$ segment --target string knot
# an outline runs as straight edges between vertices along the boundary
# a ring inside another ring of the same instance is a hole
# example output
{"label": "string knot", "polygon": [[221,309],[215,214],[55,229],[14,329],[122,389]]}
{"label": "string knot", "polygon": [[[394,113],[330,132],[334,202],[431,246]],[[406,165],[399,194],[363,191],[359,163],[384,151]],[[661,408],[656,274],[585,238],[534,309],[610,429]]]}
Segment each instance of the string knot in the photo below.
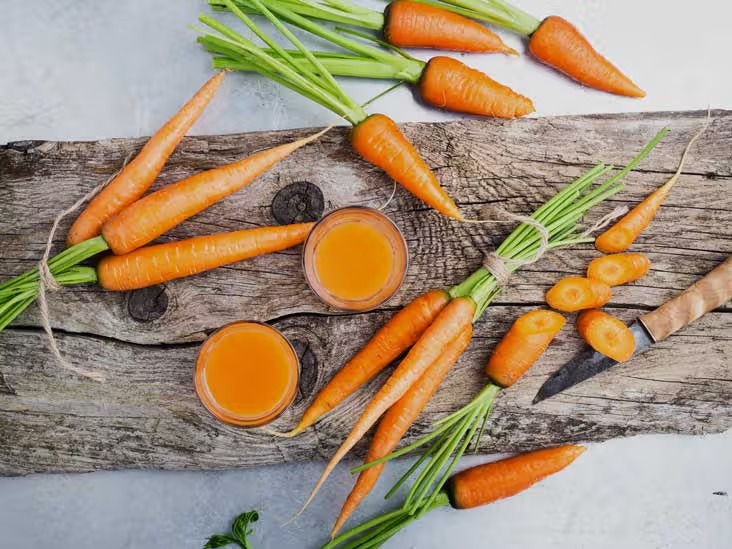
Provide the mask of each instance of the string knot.
{"label": "string knot", "polygon": [[44,258],[38,263],[39,279],[39,284],[48,292],[58,292],[62,287],[56,280],[50,270],[47,260],[44,253]]}

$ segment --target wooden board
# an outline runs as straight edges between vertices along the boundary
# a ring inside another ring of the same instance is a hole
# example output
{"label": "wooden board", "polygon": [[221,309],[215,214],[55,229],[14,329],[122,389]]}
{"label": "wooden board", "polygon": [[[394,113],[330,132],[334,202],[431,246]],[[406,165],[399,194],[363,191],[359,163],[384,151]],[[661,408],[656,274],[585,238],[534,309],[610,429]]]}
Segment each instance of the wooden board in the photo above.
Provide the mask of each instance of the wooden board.
{"label": "wooden board", "polygon": [[[381,377],[308,432],[293,440],[275,439],[255,430],[243,430],[219,424],[201,406],[192,390],[192,371],[197,348],[206,334],[225,323],[245,318],[272,322],[293,340],[303,361],[300,391],[295,404],[273,426],[282,430],[292,425],[314,394],[388,316],[423,290],[455,284],[479,265],[482,253],[495,247],[509,233],[511,225],[460,225],[440,217],[400,188],[387,211],[404,230],[412,260],[404,287],[385,307],[367,314],[339,314],[323,306],[308,289],[301,274],[299,248],[263,257],[153,289],[125,294],[82,286],[50,296],[51,314],[62,352],[74,363],[106,373],[104,385],[64,372],[54,364],[39,327],[38,311],[32,308],[0,335],[0,474],[130,468],[215,469],[324,458],[339,444]],[[482,451],[512,451],[569,441],[593,441],[642,433],[712,434],[732,427],[732,310],[728,304],[641,356],[533,408],[529,403],[545,377],[574,355],[582,345],[570,325],[524,379],[500,396]],[[403,126],[467,216],[477,217],[484,205],[497,203],[512,211],[526,214],[598,160],[623,165],[664,125],[673,130],[643,164],[627,177],[627,190],[589,215],[588,224],[620,203],[635,203],[668,178],[675,169],[685,144],[702,123],[706,113],[686,112],[423,124]],[[732,113],[717,111],[712,125],[692,152],[683,176],[656,220],[634,248],[648,253],[654,266],[644,280],[617,289],[611,307],[625,321],[657,306],[705,274],[732,251]],[[54,215],[116,170],[128,154],[140,148],[143,139],[119,139],[84,143],[17,142],[0,148],[0,280],[20,272],[37,262]],[[172,231],[165,239],[274,223],[270,206],[276,193],[294,182],[308,181],[322,189],[327,209],[352,204],[380,205],[391,192],[392,183],[378,170],[358,159],[349,149],[346,130],[340,127],[296,154],[253,185]],[[541,305],[545,290],[562,275],[582,273],[596,252],[587,246],[559,251],[520,271],[476,327],[474,341],[409,435],[410,439],[426,431],[433,420],[467,402],[485,381],[481,370],[492,348],[518,314]],[[307,130],[188,138],[171,159],[158,185],[237,159],[256,150],[303,136]]]}

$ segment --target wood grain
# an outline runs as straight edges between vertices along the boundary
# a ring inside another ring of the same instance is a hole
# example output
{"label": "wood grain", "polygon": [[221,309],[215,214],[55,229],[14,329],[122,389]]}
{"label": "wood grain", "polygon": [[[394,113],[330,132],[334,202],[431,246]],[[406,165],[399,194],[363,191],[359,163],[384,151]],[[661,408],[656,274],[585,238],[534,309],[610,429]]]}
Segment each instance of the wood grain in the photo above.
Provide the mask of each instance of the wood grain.
{"label": "wood grain", "polygon": [[[312,395],[394,310],[428,288],[452,286],[479,265],[481,254],[499,244],[512,227],[461,225],[440,217],[400,188],[387,211],[404,232],[412,259],[404,288],[382,309],[362,315],[343,315],[328,309],[309,291],[301,275],[299,249],[274,254],[140,292],[110,294],[92,286],[70,289],[50,296],[51,314],[62,352],[74,363],[106,372],[105,385],[72,375],[54,366],[39,328],[37,311],[32,307],[0,336],[0,474],[128,468],[211,469],[324,458],[339,444],[382,376],[301,437],[287,440],[221,425],[206,413],[192,391],[192,368],[199,342],[213,329],[232,320],[247,318],[272,322],[293,340],[303,363],[299,398],[273,426],[283,429],[292,425]],[[523,380],[501,395],[482,450],[511,451],[567,441],[595,441],[642,433],[712,433],[732,428],[732,318],[729,303],[636,358],[533,408],[529,403],[543,380],[582,346],[570,325]],[[474,218],[486,204],[496,204],[526,214],[597,161],[624,164],[663,126],[673,131],[627,179],[627,190],[589,215],[588,224],[622,202],[635,203],[671,176],[686,143],[707,113],[687,112],[530,119],[506,122],[471,121],[403,126],[463,211]],[[651,274],[634,284],[616,288],[611,311],[627,321],[654,308],[692,284],[732,252],[732,112],[717,111],[712,126],[692,150],[683,175],[655,221],[633,247],[650,255]],[[0,280],[29,268],[40,256],[46,234],[56,213],[113,172],[144,142],[136,138],[91,142],[23,142],[0,147]],[[391,194],[392,184],[382,173],[356,158],[348,147],[346,129],[337,129],[300,151],[250,187],[183,224],[160,241],[273,223],[273,197],[293,182],[308,182],[322,189],[326,210],[349,204],[380,205]],[[582,273],[597,252],[588,246],[556,252],[521,271],[476,327],[472,344],[410,433],[410,438],[423,434],[434,419],[468,401],[484,382],[482,368],[492,348],[517,315],[542,303],[544,291],[562,275]],[[306,135],[310,130],[187,138],[170,161],[157,186],[239,158],[254,151]],[[308,209],[312,197],[297,198]]]}

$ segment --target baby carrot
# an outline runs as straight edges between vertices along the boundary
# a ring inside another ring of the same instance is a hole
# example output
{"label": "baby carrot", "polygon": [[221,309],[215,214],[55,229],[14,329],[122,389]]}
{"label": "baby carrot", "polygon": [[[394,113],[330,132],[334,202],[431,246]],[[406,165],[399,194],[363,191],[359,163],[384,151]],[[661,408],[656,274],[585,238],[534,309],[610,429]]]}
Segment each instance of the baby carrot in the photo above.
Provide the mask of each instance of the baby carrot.
{"label": "baby carrot", "polygon": [[543,309],[529,312],[519,317],[496,347],[487,364],[486,373],[493,382],[502,387],[508,387],[515,383],[542,354],[564,325],[566,321],[562,315],[553,311]]}
{"label": "baby carrot", "polygon": [[564,278],[555,284],[546,294],[546,301],[554,309],[565,312],[569,312],[600,307],[610,300],[612,293],[610,286],[598,280],[572,276]]}
{"label": "baby carrot", "polygon": [[312,228],[313,222],[281,226],[263,227],[233,232],[202,236],[189,239],[141,248],[128,254],[108,256],[101,260],[97,268],[98,281],[101,286],[108,290],[132,290],[195,274],[221,266],[253,257],[286,249],[303,242]]}
{"label": "baby carrot", "polygon": [[591,261],[587,270],[587,277],[593,279],[601,281],[610,286],[620,285],[640,279],[647,274],[650,268],[650,261],[646,255],[641,253],[620,253],[596,258]]}
{"label": "baby carrot", "polygon": [[628,361],[632,356],[635,349],[635,341],[632,332],[622,321],[600,310],[594,309],[581,312],[577,319],[577,330],[584,340],[596,351],[619,362]]}
{"label": "baby carrot", "polygon": [[[387,455],[395,449],[401,439],[435,393],[442,381],[468,345],[472,336],[472,326],[468,326],[464,332],[448,345],[442,355],[425,371],[417,382],[383,416],[374,435],[364,463],[374,461]],[[331,531],[334,538],[342,526],[374,487],[386,463],[381,463],[360,472],[356,483],[349,494]]]}
{"label": "baby carrot", "polygon": [[604,57],[598,53],[576,27],[566,20],[558,16],[550,16],[545,19],[531,36],[529,43],[529,50],[538,59],[544,63],[553,67],[586,86],[614,94],[638,98],[646,96],[645,92],[641,89]]}
{"label": "baby carrot", "polygon": [[421,295],[408,304],[379,329],[364,347],[344,365],[318,394],[304,413],[298,424],[287,436],[295,436],[312,425],[379,372],[414,344],[448,303],[451,297],[443,290],[434,290]]}
{"label": "baby carrot", "polygon": [[170,119],[152,136],[134,159],[122,169],[120,173],[104,188],[92,200],[76,220],[68,233],[67,242],[69,246],[77,244],[99,235],[102,225],[109,219],[142,196],[153,183],[171,154],[193,124],[200,116],[217,91],[225,74],[223,70],[214,76]]}

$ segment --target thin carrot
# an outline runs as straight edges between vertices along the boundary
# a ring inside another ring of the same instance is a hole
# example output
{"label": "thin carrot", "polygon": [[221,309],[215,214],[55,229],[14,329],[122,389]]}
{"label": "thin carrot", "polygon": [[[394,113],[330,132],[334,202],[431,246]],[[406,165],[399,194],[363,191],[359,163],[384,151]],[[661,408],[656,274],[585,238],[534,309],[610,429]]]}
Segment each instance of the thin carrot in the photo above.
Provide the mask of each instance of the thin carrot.
{"label": "thin carrot", "polygon": [[587,270],[587,277],[593,279],[601,281],[610,286],[620,285],[640,279],[647,274],[650,268],[650,261],[646,255],[641,253],[621,253],[596,258],[591,261]]}
{"label": "thin carrot", "polygon": [[486,373],[493,382],[502,387],[508,387],[514,384],[544,352],[566,322],[562,315],[553,311],[543,309],[532,311],[524,314],[519,317],[496,347],[487,364]]}
{"label": "thin carrot", "polygon": [[471,325],[476,308],[475,302],[470,297],[456,297],[444,308],[415,344],[404,359],[366,407],[347,437],[330,460],[310,495],[296,516],[302,513],[313,499],[329,475],[348,452],[378,420],[380,416],[399,400],[421,376],[424,372],[467,327]]}
{"label": "thin carrot", "polygon": [[415,298],[378,330],[365,346],[343,366],[318,394],[304,413],[297,426],[285,436],[295,436],[312,425],[379,372],[414,344],[448,303],[451,297],[443,290],[434,290]]}
{"label": "thin carrot", "polygon": [[[383,416],[374,435],[365,460],[366,463],[379,459],[391,453],[430,400],[447,374],[468,345],[472,336],[472,326],[468,326],[465,331],[446,347],[442,355],[425,371],[417,382]],[[338,531],[374,487],[386,463],[382,463],[373,467],[361,471],[355,485],[349,494],[331,531],[331,536],[335,537]]]}
{"label": "thin carrot", "polygon": [[97,268],[99,284],[107,290],[128,290],[141,288],[195,274],[221,266],[264,254],[283,250],[304,242],[314,223],[303,223],[290,225],[265,227],[196,237],[189,239],[141,248],[131,253],[119,256],[108,256],[101,260]]}
{"label": "thin carrot", "polygon": [[614,225],[596,238],[595,243],[596,248],[604,253],[616,253],[625,251],[630,247],[651,222],[680,176],[690,149],[706,130],[711,122],[710,116],[712,112],[708,112],[707,119],[702,127],[691,139],[685,148],[676,171],[668,181],[657,189],[637,205]]}
{"label": "thin carrot", "polygon": [[577,319],[577,330],[584,340],[595,350],[619,362],[628,361],[632,356],[635,349],[635,339],[629,328],[620,320],[600,310],[593,309],[581,312]]}
{"label": "thin carrot", "polygon": [[258,152],[237,162],[197,174],[161,189],[133,203],[103,225],[101,233],[114,253],[120,255],[128,253],[148,243],[190,217],[202,211],[223,198],[243,188],[293,152],[321,136],[326,130],[295,141]]}
{"label": "thin carrot", "polygon": [[434,174],[426,164],[414,147],[405,137],[391,118],[381,114],[376,114],[370,116],[355,126],[351,133],[351,143],[354,150],[367,161],[379,167],[413,194],[446,216],[461,220],[462,216],[454,202],[441,187]]}
{"label": "thin carrot", "polygon": [[516,51],[505,44],[498,35],[486,27],[466,17],[433,5],[410,1],[399,0],[389,4],[385,12],[384,37],[391,44],[402,47],[419,48],[431,48],[467,52],[493,52],[519,55]]}
{"label": "thin carrot", "polygon": [[213,76],[171,119],[152,136],[134,159],[122,169],[120,173],[93,199],[75,221],[68,234],[67,241],[68,246],[77,244],[99,235],[102,225],[109,219],[142,196],[155,180],[167,160],[188,130],[200,116],[217,91],[225,75],[223,71]]}
{"label": "thin carrot", "polygon": [[565,312],[572,312],[584,309],[590,309],[600,307],[610,300],[612,293],[610,286],[598,280],[572,276],[564,278],[555,284],[546,294],[546,301],[554,309]]}
{"label": "thin carrot", "polygon": [[529,50],[540,61],[555,68],[584,85],[607,92],[620,95],[639,98],[646,96],[645,92],[604,57],[598,53],[576,27],[566,20],[558,16],[551,16],[546,18],[531,36],[529,43]]}
{"label": "thin carrot", "polygon": [[467,509],[491,503],[495,501],[515,495],[543,479],[565,468],[585,451],[584,447],[576,445],[565,445],[558,447],[540,450],[473,467],[454,475],[448,483],[447,488],[451,506],[458,509]]}

